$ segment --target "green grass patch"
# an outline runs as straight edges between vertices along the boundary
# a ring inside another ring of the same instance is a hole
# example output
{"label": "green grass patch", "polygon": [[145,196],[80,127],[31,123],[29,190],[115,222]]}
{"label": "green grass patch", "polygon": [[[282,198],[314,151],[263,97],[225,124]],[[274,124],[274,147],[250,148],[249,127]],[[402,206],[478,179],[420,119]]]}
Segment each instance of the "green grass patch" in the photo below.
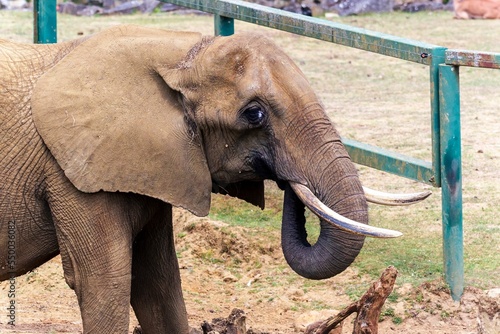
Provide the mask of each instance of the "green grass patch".
{"label": "green grass patch", "polygon": [[209,217],[213,219],[223,221],[235,226],[243,226],[251,228],[260,228],[276,230],[280,228],[281,224],[281,213],[271,208],[272,209],[267,208],[263,210],[248,203],[226,196],[214,196],[212,207]]}

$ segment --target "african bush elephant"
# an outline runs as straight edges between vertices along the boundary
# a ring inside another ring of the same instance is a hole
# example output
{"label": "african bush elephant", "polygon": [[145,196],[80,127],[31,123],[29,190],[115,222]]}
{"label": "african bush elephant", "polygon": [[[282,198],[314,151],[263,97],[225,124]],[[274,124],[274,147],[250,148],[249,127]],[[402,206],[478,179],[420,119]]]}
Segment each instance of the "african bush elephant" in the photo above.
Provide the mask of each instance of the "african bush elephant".
{"label": "african bush elephant", "polygon": [[[52,45],[31,45],[0,41],[0,248],[0,280],[28,272],[60,253],[66,281],[77,295],[85,333],[127,333],[129,303],[133,306],[144,333],[188,333],[188,326],[172,232],[172,206],[184,207],[200,217],[209,212],[211,193],[223,193],[243,199],[260,207],[264,206],[264,179],[275,180],[285,194],[283,221],[282,246],[286,260],[300,275],[315,279],[327,278],[342,272],[355,258],[363,245],[364,235],[393,236],[393,232],[368,226],[367,203],[356,170],[320,102],[303,75],[290,59],[268,39],[254,34],[240,34],[230,37],[204,37],[196,33],[164,31],[132,26],[118,26],[84,39]],[[303,201],[321,217],[321,235],[314,247],[307,244]]]}

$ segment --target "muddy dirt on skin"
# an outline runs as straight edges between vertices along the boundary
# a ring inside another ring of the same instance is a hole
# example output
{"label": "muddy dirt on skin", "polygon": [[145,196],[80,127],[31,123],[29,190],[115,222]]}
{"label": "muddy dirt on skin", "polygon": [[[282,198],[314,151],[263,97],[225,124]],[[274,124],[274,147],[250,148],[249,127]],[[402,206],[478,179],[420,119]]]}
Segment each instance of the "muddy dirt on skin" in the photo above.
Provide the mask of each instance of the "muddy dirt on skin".
{"label": "muddy dirt on skin", "polygon": [[[350,268],[338,276],[325,281],[309,281],[295,275],[285,262],[281,253],[279,233],[259,233],[243,227],[230,227],[224,223],[196,217],[182,210],[176,210],[176,221],[175,232],[185,298],[191,327],[198,326],[205,320],[228,316],[233,308],[243,309],[247,315],[247,328],[251,328],[255,333],[297,333],[303,331],[307,323],[328,317],[354,301],[346,293],[346,288],[353,284],[363,284],[368,288],[373,279],[361,276]],[[493,295],[494,291],[487,292],[474,288],[466,288],[460,303],[452,301],[443,281],[434,281],[416,287],[406,284],[396,285],[394,294],[398,298],[389,298],[384,307],[379,328],[379,333],[428,333],[439,334],[482,333],[500,334],[500,297]],[[0,286],[1,302],[0,333],[81,333],[81,321],[75,294],[65,285],[60,258],[56,257],[41,267],[15,280],[15,326],[7,325],[10,282],[2,282]],[[344,324],[343,333],[352,333],[352,315]],[[130,333],[138,323],[131,309]]]}

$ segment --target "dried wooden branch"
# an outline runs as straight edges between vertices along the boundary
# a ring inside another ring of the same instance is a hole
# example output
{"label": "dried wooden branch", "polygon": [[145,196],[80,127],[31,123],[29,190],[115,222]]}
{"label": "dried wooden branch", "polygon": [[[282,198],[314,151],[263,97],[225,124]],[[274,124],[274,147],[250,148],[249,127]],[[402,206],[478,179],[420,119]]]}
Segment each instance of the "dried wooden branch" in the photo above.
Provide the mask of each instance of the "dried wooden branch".
{"label": "dried wooden branch", "polygon": [[329,334],[334,329],[340,326],[342,322],[350,315],[356,311],[357,315],[354,324],[353,334],[378,334],[378,320],[385,301],[392,291],[398,273],[395,267],[390,266],[384,270],[378,281],[373,283],[367,292],[362,296],[360,300],[348,306],[337,315],[322,322],[318,322],[308,326],[304,334]]}

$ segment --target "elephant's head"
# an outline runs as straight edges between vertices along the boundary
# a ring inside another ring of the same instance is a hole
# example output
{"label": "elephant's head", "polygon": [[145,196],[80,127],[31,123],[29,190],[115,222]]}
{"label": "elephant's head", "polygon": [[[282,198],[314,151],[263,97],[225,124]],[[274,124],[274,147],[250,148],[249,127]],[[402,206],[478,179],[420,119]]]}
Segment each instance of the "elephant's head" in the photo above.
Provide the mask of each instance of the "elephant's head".
{"label": "elephant's head", "polygon": [[[229,37],[205,37],[192,33],[170,32],[127,26],[111,29],[85,40],[38,80],[32,99],[32,109],[36,126],[43,139],[71,182],[80,190],[86,192],[110,191],[133,192],[155,197],[177,206],[183,207],[198,215],[206,215],[209,209],[211,192],[221,192],[244,199],[258,206],[264,207],[263,179],[273,179],[285,191],[282,242],[285,257],[293,269],[303,276],[317,279],[330,277],[344,270],[355,258],[362,246],[365,234],[377,234],[381,231],[364,225],[368,223],[366,198],[355,168],[342,144],[339,136],[305,77],[287,55],[266,38],[252,34],[239,34]],[[318,240],[313,247],[306,240],[304,202],[321,218],[321,232]]]}

